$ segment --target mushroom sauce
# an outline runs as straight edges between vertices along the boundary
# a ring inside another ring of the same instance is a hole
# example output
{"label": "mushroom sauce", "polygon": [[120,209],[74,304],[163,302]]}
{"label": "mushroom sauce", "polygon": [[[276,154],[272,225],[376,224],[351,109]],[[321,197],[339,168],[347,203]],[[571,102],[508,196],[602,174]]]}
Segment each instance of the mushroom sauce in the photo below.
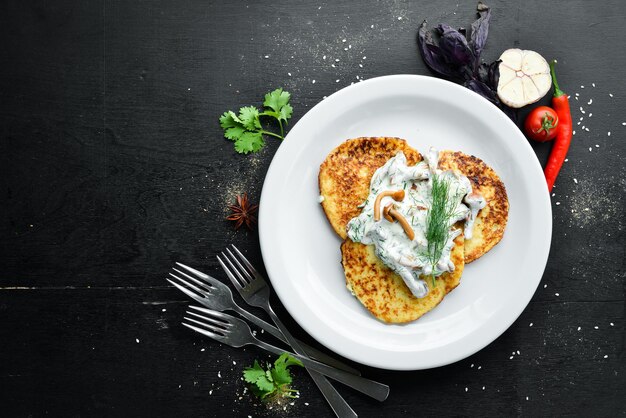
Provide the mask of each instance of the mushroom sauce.
{"label": "mushroom sauce", "polygon": [[[454,245],[454,239],[462,233],[461,229],[454,226],[458,221],[465,221],[464,238],[471,239],[473,226],[479,210],[486,205],[485,199],[479,194],[472,191],[471,183],[467,177],[450,170],[443,171],[438,168],[438,151],[431,148],[423,161],[413,166],[408,166],[404,152],[399,152],[375,172],[371,179],[369,196],[362,205],[362,213],[348,222],[347,234],[352,241],[375,246],[375,253],[383,263],[400,276],[413,294],[420,299],[428,293],[428,286],[420,276],[429,276],[436,277],[446,272],[453,272],[455,267],[450,258],[451,251]],[[447,183],[447,199],[453,206],[452,216],[447,221],[447,232],[441,256],[436,260],[432,260],[427,238],[428,215],[433,199],[432,192],[433,176]],[[404,190],[404,198],[397,201],[388,193],[376,199],[380,193]],[[390,204],[400,222],[395,222],[386,214],[382,217],[383,208],[390,209]],[[414,233],[414,238],[410,239],[406,228],[410,227]],[[380,212],[375,215],[375,207]]]}

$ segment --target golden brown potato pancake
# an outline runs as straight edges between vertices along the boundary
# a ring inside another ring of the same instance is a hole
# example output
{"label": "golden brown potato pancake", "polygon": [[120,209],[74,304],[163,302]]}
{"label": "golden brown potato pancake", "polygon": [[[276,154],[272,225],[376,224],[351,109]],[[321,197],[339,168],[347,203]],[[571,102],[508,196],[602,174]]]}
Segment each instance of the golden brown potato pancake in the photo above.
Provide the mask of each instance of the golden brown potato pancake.
{"label": "golden brown potato pancake", "polygon": [[346,227],[350,219],[359,215],[361,210],[358,206],[365,201],[369,194],[369,189],[371,178],[376,170],[382,166],[399,151],[403,151],[407,159],[408,164],[413,165],[422,160],[421,155],[411,147],[402,139],[389,137],[362,137],[348,140],[337,147],[330,153],[321,165],[319,175],[319,184],[320,194],[323,198],[322,207],[332,227],[341,238],[346,239]]}
{"label": "golden brown potato pancake", "polygon": [[455,241],[455,246],[452,251],[451,259],[455,265],[455,271],[451,273],[446,273],[436,278],[434,288],[430,277],[424,278],[429,288],[428,294],[422,298],[416,298],[405,284],[401,277],[385,266],[375,254],[373,246],[354,242],[349,239],[345,240],[341,246],[342,256],[342,262],[346,279],[346,285],[363,305],[379,320],[389,323],[402,323],[416,320],[439,304],[445,295],[458,286],[464,267],[463,238],[461,234]]}
{"label": "golden brown potato pancake", "polygon": [[487,204],[478,214],[473,230],[471,239],[465,241],[465,263],[470,263],[483,255],[496,245],[501,239],[504,233],[508,218],[509,204],[505,186],[493,169],[479,158],[459,152],[449,151],[441,151],[439,155],[439,168],[443,170],[456,170],[467,177],[470,181],[474,190],[480,193],[486,200]]}

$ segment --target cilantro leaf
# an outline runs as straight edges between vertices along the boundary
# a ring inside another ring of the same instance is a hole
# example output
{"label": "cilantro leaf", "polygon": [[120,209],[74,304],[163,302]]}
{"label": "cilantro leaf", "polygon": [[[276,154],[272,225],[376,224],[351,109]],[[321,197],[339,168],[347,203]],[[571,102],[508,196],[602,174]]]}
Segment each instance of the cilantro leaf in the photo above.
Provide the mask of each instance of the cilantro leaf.
{"label": "cilantro leaf", "polygon": [[240,108],[239,118],[245,128],[251,131],[256,129],[260,129],[261,127],[259,119],[259,112],[257,108],[252,106],[248,106]]}
{"label": "cilantro leaf", "polygon": [[268,366],[267,370],[263,369],[256,360],[253,366],[244,370],[243,375],[245,381],[251,384],[251,391],[257,396],[265,401],[271,398],[278,396],[293,398],[296,390],[289,387],[292,382],[292,378],[288,367],[292,365],[297,365],[302,366],[302,363],[287,353],[283,353],[274,363],[274,367]]}
{"label": "cilantro leaf", "polygon": [[285,122],[291,117],[293,110],[293,109],[290,104],[287,104],[280,108],[280,119],[284,120]]}
{"label": "cilantro leaf", "polygon": [[265,144],[263,137],[261,132],[250,132],[248,131],[241,134],[235,141],[235,148],[238,153],[246,154],[250,152],[256,152],[260,150]]}
{"label": "cilantro leaf", "polygon": [[[239,153],[245,154],[259,151],[265,144],[264,135],[276,137],[280,139],[284,139],[284,129],[283,122],[287,123],[288,119],[292,117],[293,109],[289,102],[291,94],[279,88],[265,95],[265,99],[263,103],[265,109],[262,113],[254,106],[245,106],[240,108],[238,116],[232,111],[228,111],[222,114],[219,119],[220,125],[224,131],[224,137],[235,142],[235,150]],[[280,130],[280,134],[263,129],[260,120],[261,116],[274,118],[278,123]]]}
{"label": "cilantro leaf", "polygon": [[297,365],[303,367],[304,367],[302,362],[298,359],[285,352],[275,361],[275,367],[278,367],[283,365],[286,367],[293,365]]}
{"label": "cilantro leaf", "polygon": [[243,376],[246,382],[255,384],[258,379],[265,374],[265,370],[263,370],[261,366],[257,363],[259,362],[255,360],[254,365],[251,367],[245,369],[243,373]]}
{"label": "cilantro leaf", "polygon": [[272,109],[276,112],[280,112],[280,108],[284,106],[289,102],[291,95],[287,92],[282,89],[283,88],[279,88],[265,95],[265,99],[263,105]]}
{"label": "cilantro leaf", "polygon": [[241,121],[234,112],[231,111],[227,111],[219,118],[220,124],[223,129],[226,129],[232,127],[239,126],[241,123]]}
{"label": "cilantro leaf", "polygon": [[233,126],[225,130],[224,135],[226,138],[234,141],[241,137],[241,135],[245,132],[245,128],[241,126]]}

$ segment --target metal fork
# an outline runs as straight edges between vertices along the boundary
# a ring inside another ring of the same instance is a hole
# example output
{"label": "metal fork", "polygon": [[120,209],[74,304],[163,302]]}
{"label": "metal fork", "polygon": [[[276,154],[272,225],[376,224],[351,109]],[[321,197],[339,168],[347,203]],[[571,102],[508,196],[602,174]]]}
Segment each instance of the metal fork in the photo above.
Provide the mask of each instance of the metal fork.
{"label": "metal fork", "polygon": [[[191,298],[208,308],[219,311],[224,311],[228,310],[236,312],[257,326],[284,342],[287,343],[286,339],[278,329],[242,308],[234,301],[232,292],[228,286],[222,282],[208,275],[193,268],[177,262],[176,264],[196,277],[193,277],[179,269],[173,268],[175,274],[171,272],[169,274],[172,279],[168,278],[169,282]],[[309,356],[327,364],[354,374],[360,375],[359,371],[320,351],[300,341],[299,342]]]}
{"label": "metal fork", "polygon": [[[211,338],[234,347],[241,347],[247,345],[255,345],[280,356],[284,350],[264,342],[256,338],[245,321],[230,315],[221,312],[194,306],[189,306],[193,311],[187,311],[188,317],[183,317],[187,322],[183,322],[183,325]],[[316,371],[347,385],[380,401],[386,400],[389,389],[387,385],[345,372],[301,355],[290,353],[295,357],[299,359],[306,367]],[[196,323],[200,327],[189,324],[188,322]]]}
{"label": "metal fork", "polygon": [[[228,247],[225,252],[220,253],[228,265],[218,256],[218,260],[229,278],[242,297],[248,304],[262,308],[268,313],[278,328],[284,335],[293,349],[296,353],[302,355],[303,351],[298,343],[274,312],[269,302],[270,289],[266,281],[236,247],[231,244],[231,248],[236,252],[237,256],[236,258]],[[313,372],[309,371],[313,379],[325,396],[328,391],[328,387],[334,389],[327,380],[318,375]],[[370,396],[380,400],[386,399],[389,393],[389,387],[385,385],[380,384]],[[241,263],[245,264],[245,269]],[[327,400],[331,402],[327,396]]]}

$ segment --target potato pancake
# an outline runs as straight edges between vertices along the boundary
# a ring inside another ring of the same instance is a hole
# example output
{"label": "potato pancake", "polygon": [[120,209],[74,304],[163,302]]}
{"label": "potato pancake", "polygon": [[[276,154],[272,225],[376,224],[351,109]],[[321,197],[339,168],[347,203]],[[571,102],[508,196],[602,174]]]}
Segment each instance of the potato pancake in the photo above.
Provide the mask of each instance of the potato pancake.
{"label": "potato pancake", "polygon": [[507,222],[509,205],[505,186],[495,171],[479,158],[459,152],[449,151],[440,151],[439,156],[439,168],[443,170],[456,170],[470,180],[473,190],[481,194],[486,200],[487,204],[478,214],[474,226],[471,239],[465,241],[465,263],[470,263],[485,254],[499,242],[503,236]]}
{"label": "potato pancake", "polygon": [[323,198],[321,205],[332,227],[341,238],[346,239],[346,225],[353,217],[358,216],[361,210],[358,206],[368,198],[370,181],[375,171],[400,151],[403,151],[409,164],[413,165],[422,160],[422,156],[402,139],[389,137],[362,137],[348,140],[331,151],[320,167],[319,178],[319,184],[320,194]]}
{"label": "potato pancake", "polygon": [[391,270],[376,256],[372,245],[365,245],[346,239],[341,246],[342,256],[342,262],[346,279],[346,286],[369,311],[379,320],[389,323],[401,323],[413,321],[424,315],[438,305],[445,295],[458,285],[464,269],[463,236],[459,235],[455,240],[455,246],[452,251],[451,259],[455,265],[455,270],[451,273],[446,273],[436,278],[434,288],[430,277],[424,278],[430,290],[424,298],[418,298],[413,295],[400,276]]}

